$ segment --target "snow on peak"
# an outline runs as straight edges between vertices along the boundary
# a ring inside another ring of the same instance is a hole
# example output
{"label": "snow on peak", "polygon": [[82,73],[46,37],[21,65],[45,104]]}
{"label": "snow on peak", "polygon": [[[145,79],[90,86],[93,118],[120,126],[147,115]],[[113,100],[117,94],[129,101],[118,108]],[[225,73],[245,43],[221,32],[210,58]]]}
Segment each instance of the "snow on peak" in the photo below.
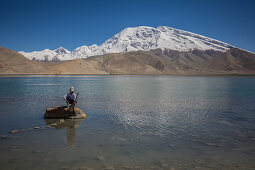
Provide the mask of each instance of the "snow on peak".
{"label": "snow on peak", "polygon": [[60,47],[54,50],[52,50],[58,54],[70,54],[71,52],[66,49],[62,47]]}
{"label": "snow on peak", "polygon": [[32,60],[43,60],[47,61],[62,60],[71,60],[81,58],[86,58],[92,56],[101,55],[109,53],[125,53],[131,51],[140,51],[138,50],[147,51],[159,48],[163,50],[167,49],[174,50],[183,51],[187,51],[195,49],[204,50],[208,50],[210,49],[220,51],[225,51],[233,47],[232,46],[217,40],[213,39],[200,35],[186,31],[181,30],[166,26],[160,26],[156,28],[145,26],[141,26],[137,27],[130,27],[126,28],[109,39],[99,46],[95,44],[88,46],[82,46],[77,48],[71,52],[62,47],[59,48],[52,51],[48,49],[40,51],[36,51],[29,53],[19,52],[28,58]]}
{"label": "snow on peak", "polygon": [[148,51],[148,50],[157,48],[157,39],[159,38],[160,32],[160,31],[154,28],[150,27],[141,26],[139,27],[131,28],[127,28],[122,31],[106,41],[101,45],[101,49],[102,47],[106,53],[118,53],[122,52],[123,53],[131,51],[136,51],[141,50]]}
{"label": "snow on peak", "polygon": [[54,50],[47,49],[40,51],[28,52],[28,53],[21,51],[20,53],[26,57],[31,60],[42,61],[58,61],[69,60],[73,60],[72,56],[70,51],[67,50],[62,47],[59,48]]}
{"label": "snow on peak", "polygon": [[99,46],[98,46],[95,44],[94,44],[90,46],[82,46],[77,48],[72,51],[72,57],[73,55],[75,59],[82,58],[84,58],[95,55],[97,50],[98,50]]}

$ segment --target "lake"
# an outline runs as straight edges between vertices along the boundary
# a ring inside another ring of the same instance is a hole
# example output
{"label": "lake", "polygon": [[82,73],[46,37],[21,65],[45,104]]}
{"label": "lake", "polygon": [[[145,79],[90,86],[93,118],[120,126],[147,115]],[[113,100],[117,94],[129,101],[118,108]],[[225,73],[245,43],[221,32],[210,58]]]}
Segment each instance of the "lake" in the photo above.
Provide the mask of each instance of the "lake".
{"label": "lake", "polygon": [[[0,137],[0,169],[131,169],[255,169],[255,77],[214,77],[170,76],[25,76],[23,77],[0,77]],[[68,91],[70,86],[74,86],[79,95],[77,106],[87,114],[87,118],[83,120],[45,120],[43,117],[46,107],[51,107],[65,105],[63,97]],[[19,130],[19,133],[9,133],[13,130]],[[49,126],[49,124],[56,124],[56,126]]]}

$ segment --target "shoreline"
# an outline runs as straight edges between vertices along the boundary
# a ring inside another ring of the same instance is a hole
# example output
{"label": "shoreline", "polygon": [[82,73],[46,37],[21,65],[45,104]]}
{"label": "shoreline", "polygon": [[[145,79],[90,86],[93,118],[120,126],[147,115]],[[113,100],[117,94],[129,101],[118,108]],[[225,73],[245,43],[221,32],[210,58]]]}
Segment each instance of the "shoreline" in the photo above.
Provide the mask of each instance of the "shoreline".
{"label": "shoreline", "polygon": [[58,74],[60,75],[56,74],[0,74],[0,77],[83,77],[87,76],[90,77],[94,76],[99,77],[109,77],[126,76],[130,77],[145,76],[149,76],[147,77],[154,76],[172,76],[179,77],[177,76],[186,77],[255,77],[255,74]]}

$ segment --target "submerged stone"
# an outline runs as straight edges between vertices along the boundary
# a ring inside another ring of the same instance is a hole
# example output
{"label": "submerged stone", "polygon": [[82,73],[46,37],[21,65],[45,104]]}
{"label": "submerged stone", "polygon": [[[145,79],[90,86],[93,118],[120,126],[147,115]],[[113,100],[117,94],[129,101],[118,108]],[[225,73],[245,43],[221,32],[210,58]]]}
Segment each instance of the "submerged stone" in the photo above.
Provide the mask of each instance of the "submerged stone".
{"label": "submerged stone", "polygon": [[115,169],[114,165],[109,165],[105,164],[104,167],[105,170],[115,170]]}
{"label": "submerged stone", "polygon": [[18,133],[20,131],[18,130],[12,130],[11,133]]}
{"label": "submerged stone", "polygon": [[98,156],[97,155],[96,160],[100,161],[104,161],[106,159],[102,156]]}
{"label": "submerged stone", "polygon": [[75,128],[79,127],[79,126],[83,120],[84,119],[44,119],[46,123],[46,127],[60,129],[64,128],[69,129],[75,129]]}
{"label": "submerged stone", "polygon": [[215,143],[205,143],[205,145],[212,146],[219,146]]}
{"label": "submerged stone", "polygon": [[45,112],[44,118],[49,119],[82,119],[86,118],[86,114],[80,109],[78,107],[74,107],[74,111],[72,112],[70,112],[69,108],[68,108],[65,106],[58,106],[54,108],[47,108],[46,110],[46,114]]}
{"label": "submerged stone", "polygon": [[37,150],[32,150],[31,153],[37,153],[38,154],[42,152],[38,150]]}
{"label": "submerged stone", "polygon": [[8,136],[1,136],[1,139],[8,139]]}
{"label": "submerged stone", "polygon": [[171,148],[175,148],[175,145],[171,144],[167,145]]}

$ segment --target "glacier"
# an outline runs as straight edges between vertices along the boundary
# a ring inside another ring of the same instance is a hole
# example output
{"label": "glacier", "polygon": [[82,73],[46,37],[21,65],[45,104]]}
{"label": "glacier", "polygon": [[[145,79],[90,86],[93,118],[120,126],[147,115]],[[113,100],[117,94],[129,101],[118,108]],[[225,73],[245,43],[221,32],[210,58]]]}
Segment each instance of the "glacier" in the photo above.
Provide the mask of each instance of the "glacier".
{"label": "glacier", "polygon": [[234,47],[223,42],[210,38],[197,34],[186,31],[181,30],[166,26],[160,26],[156,28],[151,27],[147,26],[140,26],[138,27],[130,27],[126,28],[109,39],[107,40],[99,46],[95,44],[89,46],[83,45],[85,46],[78,47],[71,52],[62,47],[54,50],[46,49],[41,51],[27,52],[22,51],[18,52],[26,57],[31,60],[44,61],[57,61],[72,60],[94,56],[112,53],[126,53],[132,51],[149,51],[154,49],[171,50],[184,51],[188,51],[196,49],[201,50],[207,50],[226,51]]}

